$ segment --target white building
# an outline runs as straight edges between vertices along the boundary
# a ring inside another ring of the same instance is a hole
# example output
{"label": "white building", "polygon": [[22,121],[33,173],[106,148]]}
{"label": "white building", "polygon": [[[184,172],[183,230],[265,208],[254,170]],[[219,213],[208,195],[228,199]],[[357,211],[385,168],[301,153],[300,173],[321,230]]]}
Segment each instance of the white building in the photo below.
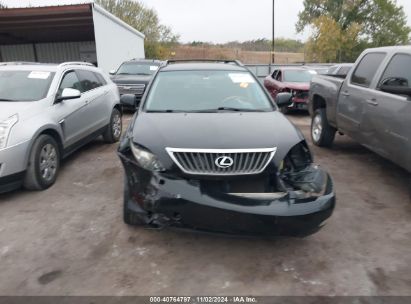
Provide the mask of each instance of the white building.
{"label": "white building", "polygon": [[87,4],[41,7],[0,9],[0,61],[28,61],[33,62],[56,63],[67,61],[86,61],[94,63],[107,72],[118,67],[123,61],[135,58],[144,58],[144,35],[94,3]]}

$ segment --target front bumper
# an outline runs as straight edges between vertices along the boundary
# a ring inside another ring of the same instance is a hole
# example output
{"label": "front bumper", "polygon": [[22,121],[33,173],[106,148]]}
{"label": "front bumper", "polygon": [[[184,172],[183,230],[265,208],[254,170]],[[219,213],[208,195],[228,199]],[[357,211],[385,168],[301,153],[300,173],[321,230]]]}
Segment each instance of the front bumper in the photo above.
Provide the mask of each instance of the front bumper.
{"label": "front bumper", "polygon": [[281,197],[274,199],[266,199],[250,197],[246,198],[235,195],[222,193],[218,196],[208,193],[207,189],[202,189],[198,180],[190,180],[147,171],[139,167],[135,163],[128,160],[124,155],[119,154],[125,170],[128,195],[127,207],[140,216],[147,225],[154,225],[158,227],[172,226],[212,232],[233,234],[252,235],[287,236],[304,236],[309,235],[319,230],[327,218],[331,216],[335,205],[335,195],[331,178],[328,176],[325,195],[316,198],[304,199],[292,199],[292,193],[286,193]]}
{"label": "front bumper", "polygon": [[292,98],[292,103],[289,107],[290,110],[308,110],[308,98],[299,98],[296,97]]}
{"label": "front bumper", "polygon": [[0,150],[0,193],[10,191],[20,187],[23,176],[26,169],[27,159],[26,159],[28,150],[30,145],[30,141],[25,141],[25,142]]}

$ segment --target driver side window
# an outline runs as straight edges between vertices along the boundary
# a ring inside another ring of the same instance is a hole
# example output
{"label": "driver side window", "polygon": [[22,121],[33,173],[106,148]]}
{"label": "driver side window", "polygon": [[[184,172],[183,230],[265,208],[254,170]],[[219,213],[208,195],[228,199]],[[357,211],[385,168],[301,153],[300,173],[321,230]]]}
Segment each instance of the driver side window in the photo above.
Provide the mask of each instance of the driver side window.
{"label": "driver side window", "polygon": [[65,88],[70,88],[78,90],[81,92],[82,91],[80,82],[75,72],[74,71],[70,71],[64,75],[59,87],[57,94],[60,95],[62,95],[61,94]]}
{"label": "driver side window", "polygon": [[383,84],[387,85],[400,87],[411,88],[411,56],[406,54],[396,54],[391,60],[383,74],[380,80],[379,87]]}

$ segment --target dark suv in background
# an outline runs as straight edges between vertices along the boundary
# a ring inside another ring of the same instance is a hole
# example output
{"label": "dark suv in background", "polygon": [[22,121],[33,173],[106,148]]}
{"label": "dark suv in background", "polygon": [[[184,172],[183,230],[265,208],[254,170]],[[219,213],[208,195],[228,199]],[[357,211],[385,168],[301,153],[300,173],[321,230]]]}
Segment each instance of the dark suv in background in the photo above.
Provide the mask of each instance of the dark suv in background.
{"label": "dark suv in background", "polygon": [[133,102],[122,102],[122,106],[133,109],[138,107],[145,90],[154,73],[155,73],[162,62],[158,60],[136,59],[132,59],[121,64],[117,71],[110,71],[112,81],[118,86],[120,95],[122,100],[128,99],[132,98]]}

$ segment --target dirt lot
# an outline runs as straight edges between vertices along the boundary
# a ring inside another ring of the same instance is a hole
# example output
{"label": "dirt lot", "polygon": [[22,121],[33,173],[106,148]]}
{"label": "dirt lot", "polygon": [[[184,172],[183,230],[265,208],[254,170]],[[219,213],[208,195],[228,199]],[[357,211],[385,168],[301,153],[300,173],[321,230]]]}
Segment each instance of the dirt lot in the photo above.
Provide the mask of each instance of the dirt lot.
{"label": "dirt lot", "polygon": [[[19,191],[0,197],[0,295],[207,295],[215,294],[240,295],[411,295],[411,203],[407,185],[408,175],[401,169],[377,156],[345,137],[338,136],[334,150],[314,149],[317,162],[330,171],[334,179],[338,196],[336,212],[322,231],[306,239],[275,239],[237,238],[166,230],[159,231],[130,228],[123,224],[121,217],[123,175],[120,163],[115,153],[116,145],[108,146],[96,140],[65,161],[56,185],[47,191],[38,193]],[[308,135],[309,118],[301,115],[291,118]]]}

